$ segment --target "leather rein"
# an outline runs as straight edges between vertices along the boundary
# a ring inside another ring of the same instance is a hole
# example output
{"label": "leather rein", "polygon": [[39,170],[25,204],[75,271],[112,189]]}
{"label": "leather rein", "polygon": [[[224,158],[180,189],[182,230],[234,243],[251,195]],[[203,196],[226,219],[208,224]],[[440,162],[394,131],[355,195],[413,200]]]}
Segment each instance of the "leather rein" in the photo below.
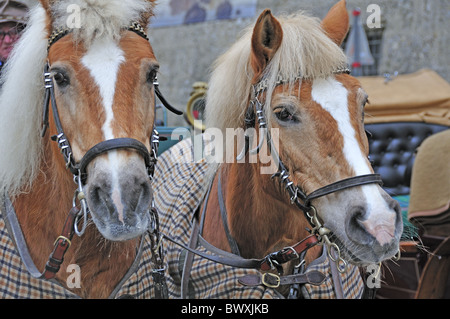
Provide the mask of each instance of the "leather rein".
{"label": "leather rein", "polygon": [[[73,207],[70,211],[60,235],[55,241],[53,250],[49,257],[43,272],[39,272],[33,262],[12,204],[6,194],[6,221],[19,253],[28,271],[34,278],[51,280],[56,276],[64,260],[64,256],[70,246],[74,233],[81,237],[86,229],[89,210],[83,190],[83,185],[87,178],[87,166],[95,158],[110,151],[121,149],[132,149],[136,151],[143,157],[147,169],[149,180],[153,179],[159,143],[159,132],[154,127],[150,140],[150,152],[142,142],[132,138],[119,138],[103,141],[90,148],[79,162],[75,162],[70,144],[63,130],[57,107],[53,80],[51,76],[49,63],[47,62],[44,69],[45,96],[44,101],[42,137],[44,137],[48,128],[49,107],[51,102],[53,118],[56,127],[57,135],[51,137],[53,141],[57,142],[66,163],[66,168],[70,170],[78,187],[73,198]],[[155,282],[156,296],[160,298],[167,298],[167,288],[164,279],[163,253],[161,243],[161,236],[159,230],[158,214],[155,208],[151,207],[150,212],[150,226],[148,232],[152,247],[152,260],[155,266],[152,272]],[[72,31],[68,29],[57,29],[49,36],[47,51],[56,42]],[[168,103],[159,90],[159,84],[155,78],[154,84],[155,94],[167,109],[178,115],[183,114]],[[149,40],[143,27],[138,22],[134,22],[126,29],[137,34],[145,39]],[[81,230],[77,227],[83,217],[83,225]],[[76,201],[80,201],[81,209],[76,206]]]}

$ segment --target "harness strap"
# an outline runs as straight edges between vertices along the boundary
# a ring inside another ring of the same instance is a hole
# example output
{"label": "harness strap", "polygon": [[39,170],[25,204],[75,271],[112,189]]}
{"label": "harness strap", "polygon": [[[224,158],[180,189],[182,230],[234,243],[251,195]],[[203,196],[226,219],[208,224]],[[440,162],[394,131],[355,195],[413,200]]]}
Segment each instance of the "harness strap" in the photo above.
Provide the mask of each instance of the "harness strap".
{"label": "harness strap", "polygon": [[53,279],[56,275],[60,268],[60,267],[64,260],[64,256],[67,251],[71,245],[71,241],[73,237],[74,233],[74,226],[76,218],[80,210],[76,207],[73,207],[70,211],[67,218],[60,236],[56,239],[54,249],[50,256],[48,261],[45,267],[44,276],[45,279]]}
{"label": "harness strap", "polygon": [[341,180],[323,187],[314,191],[305,197],[305,202],[308,203],[312,200],[335,192],[354,187],[369,184],[378,184],[382,185],[383,182],[379,174],[369,174],[365,175],[356,176]]}
{"label": "harness strap", "polygon": [[[213,181],[208,188],[204,199],[204,203],[202,211],[200,216],[200,223],[197,223],[194,216],[193,227],[190,238],[189,243],[189,247],[194,250],[197,246],[199,238],[203,232],[204,225],[206,213],[207,205],[212,187]],[[194,254],[188,251],[186,251],[182,272],[181,291],[181,298],[184,299],[188,298],[189,283],[191,270],[193,264]],[[199,206],[196,210],[200,210]],[[215,174],[218,172],[216,170]]]}
{"label": "harness strap", "polygon": [[166,280],[164,273],[166,268],[164,264],[164,257],[163,250],[160,233],[159,218],[158,213],[155,207],[152,207],[151,210],[152,225],[148,231],[151,243],[152,256],[151,259],[153,264],[152,271],[152,277],[154,281],[155,295],[155,299],[168,299],[168,290]]}
{"label": "harness strap", "polygon": [[11,235],[14,242],[24,264],[31,276],[37,279],[43,279],[50,280],[54,278],[64,260],[64,256],[71,244],[74,233],[74,226],[76,217],[80,211],[74,206],[70,211],[64,225],[59,237],[56,240],[54,244],[54,248],[48,259],[47,263],[43,272],[39,271],[33,261],[30,254],[20,225],[13,206],[8,196],[5,196],[5,219],[8,231]]}
{"label": "harness strap", "polygon": [[[189,283],[191,270],[193,264],[194,254],[190,252],[187,252],[185,258],[183,266],[182,274],[181,289],[181,298],[184,299],[188,298]],[[193,226],[192,232],[190,237],[189,246],[191,249],[195,249],[197,247],[199,235],[199,227],[198,223],[194,221]]]}
{"label": "harness strap", "polygon": [[271,273],[257,274],[253,274],[244,276],[238,279],[239,283],[240,283],[246,286],[253,286],[264,285],[271,288],[277,288],[280,286],[285,285],[302,284],[321,285],[325,281],[326,277],[324,274],[318,271],[311,271],[306,273],[300,274],[282,276],[278,276]]}
{"label": "harness strap", "polygon": [[336,296],[336,299],[344,299],[344,293],[342,281],[338,268],[338,266],[336,262],[330,262],[330,264],[331,276]]}
{"label": "harness strap", "polygon": [[183,112],[177,109],[170,104],[164,97],[161,92],[159,88],[159,83],[155,80],[154,84],[155,92],[157,96],[161,102],[168,110],[177,115],[183,115]]}
{"label": "harness strap", "polygon": [[[161,234],[164,238],[194,254],[214,262],[220,263],[228,266],[247,269],[254,269],[262,271],[266,271],[275,269],[278,270],[278,264],[285,263],[298,257],[300,253],[312,247],[318,243],[318,241],[315,235],[309,236],[300,242],[293,246],[286,247],[279,251],[268,255],[261,259],[247,259],[222,250],[210,244],[208,245],[202,245],[214,254],[214,255],[197,250],[177,241],[171,237],[165,234]],[[207,242],[198,234],[200,240],[204,243]]]}
{"label": "harness strap", "polygon": [[[193,229],[188,246],[187,246],[176,241],[169,236],[163,234],[164,238],[181,247],[187,251],[183,266],[181,286],[181,298],[185,300],[188,296],[189,279],[193,263],[194,254],[214,262],[233,267],[263,271],[277,270],[280,275],[282,273],[281,264],[299,258],[299,255],[318,243],[316,236],[312,235],[292,247],[287,247],[277,252],[271,254],[262,259],[246,259],[215,247],[205,240],[199,233],[199,225],[195,220],[193,224]],[[270,288],[277,288],[281,285],[301,284],[308,283],[314,285],[320,285],[325,279],[325,275],[318,271],[312,271],[305,274],[297,274],[285,276],[280,276],[269,273],[258,275],[250,275],[239,278],[240,283],[247,286],[254,286],[263,284]],[[207,254],[195,249],[199,243],[213,254]],[[273,284],[275,278],[278,278],[278,286]]]}
{"label": "harness strap", "polygon": [[218,178],[218,197],[219,207],[223,224],[227,239],[231,249],[232,253],[236,255],[241,256],[239,248],[237,243],[231,233],[229,229],[228,224],[227,212],[223,196],[222,184],[221,179],[221,175],[219,171]]}

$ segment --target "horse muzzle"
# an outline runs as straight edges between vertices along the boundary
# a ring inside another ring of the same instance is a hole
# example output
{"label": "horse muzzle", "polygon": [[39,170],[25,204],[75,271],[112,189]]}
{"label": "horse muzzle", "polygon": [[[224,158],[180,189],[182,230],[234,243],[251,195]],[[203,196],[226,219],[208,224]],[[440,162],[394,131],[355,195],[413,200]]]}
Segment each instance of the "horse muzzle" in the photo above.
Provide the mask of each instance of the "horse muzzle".
{"label": "horse muzzle", "polygon": [[367,208],[367,206],[361,203],[353,206],[346,216],[345,223],[345,228],[348,239],[351,244],[349,246],[355,248],[353,253],[359,260],[367,262],[376,263],[393,257],[398,252],[399,246],[399,242],[403,229],[401,213],[398,203],[385,194],[383,197],[387,205],[377,205],[372,211]]}
{"label": "horse muzzle", "polygon": [[149,225],[149,211],[151,207],[152,197],[151,182],[149,178],[144,164],[137,154],[125,160],[124,151],[114,151],[106,155],[100,157],[93,161],[91,165],[92,169],[88,176],[87,182],[85,186],[85,191],[87,202],[93,221],[102,235],[107,239],[114,241],[123,241],[137,237],[146,231]]}

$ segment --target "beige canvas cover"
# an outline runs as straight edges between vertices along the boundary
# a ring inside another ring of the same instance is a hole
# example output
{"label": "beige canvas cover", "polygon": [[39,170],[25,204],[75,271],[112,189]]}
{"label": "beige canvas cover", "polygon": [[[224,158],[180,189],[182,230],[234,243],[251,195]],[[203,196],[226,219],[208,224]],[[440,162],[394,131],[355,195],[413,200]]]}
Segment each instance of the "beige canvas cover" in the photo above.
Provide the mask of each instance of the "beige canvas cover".
{"label": "beige canvas cover", "polygon": [[450,84],[431,69],[422,69],[414,73],[401,75],[386,83],[385,78],[381,76],[377,76],[359,77],[362,86],[369,96],[369,102],[366,106],[365,113],[365,123],[404,122],[423,122],[450,126]]}

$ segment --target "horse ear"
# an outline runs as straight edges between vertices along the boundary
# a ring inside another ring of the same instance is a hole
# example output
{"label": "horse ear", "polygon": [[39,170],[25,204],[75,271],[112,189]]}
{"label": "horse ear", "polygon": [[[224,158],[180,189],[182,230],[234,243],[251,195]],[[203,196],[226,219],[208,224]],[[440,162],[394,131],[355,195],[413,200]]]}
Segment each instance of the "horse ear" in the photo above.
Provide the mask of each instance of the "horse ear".
{"label": "horse ear", "polygon": [[332,7],[324,18],[321,23],[322,27],[326,33],[337,45],[341,45],[348,31],[349,27],[349,18],[348,13],[346,7],[346,0],[341,0]]}
{"label": "horse ear", "polygon": [[146,28],[150,22],[150,20],[154,15],[153,11],[156,0],[147,0],[147,2],[151,4],[151,10],[144,12],[141,15],[141,20],[140,22],[143,27]]}
{"label": "horse ear", "polygon": [[51,9],[50,8],[51,2],[53,1],[45,0],[40,0],[40,2],[42,6],[49,15]]}
{"label": "horse ear", "polygon": [[46,12],[47,16],[47,31],[49,35],[52,31],[52,9],[51,9],[53,4],[57,1],[54,0],[40,0],[40,3]]}
{"label": "horse ear", "polygon": [[251,63],[255,76],[254,74],[253,82],[257,82],[265,68],[279,48],[281,44],[283,36],[283,33],[281,25],[277,19],[272,14],[270,9],[265,9],[259,17],[254,27],[251,41],[252,47]]}

